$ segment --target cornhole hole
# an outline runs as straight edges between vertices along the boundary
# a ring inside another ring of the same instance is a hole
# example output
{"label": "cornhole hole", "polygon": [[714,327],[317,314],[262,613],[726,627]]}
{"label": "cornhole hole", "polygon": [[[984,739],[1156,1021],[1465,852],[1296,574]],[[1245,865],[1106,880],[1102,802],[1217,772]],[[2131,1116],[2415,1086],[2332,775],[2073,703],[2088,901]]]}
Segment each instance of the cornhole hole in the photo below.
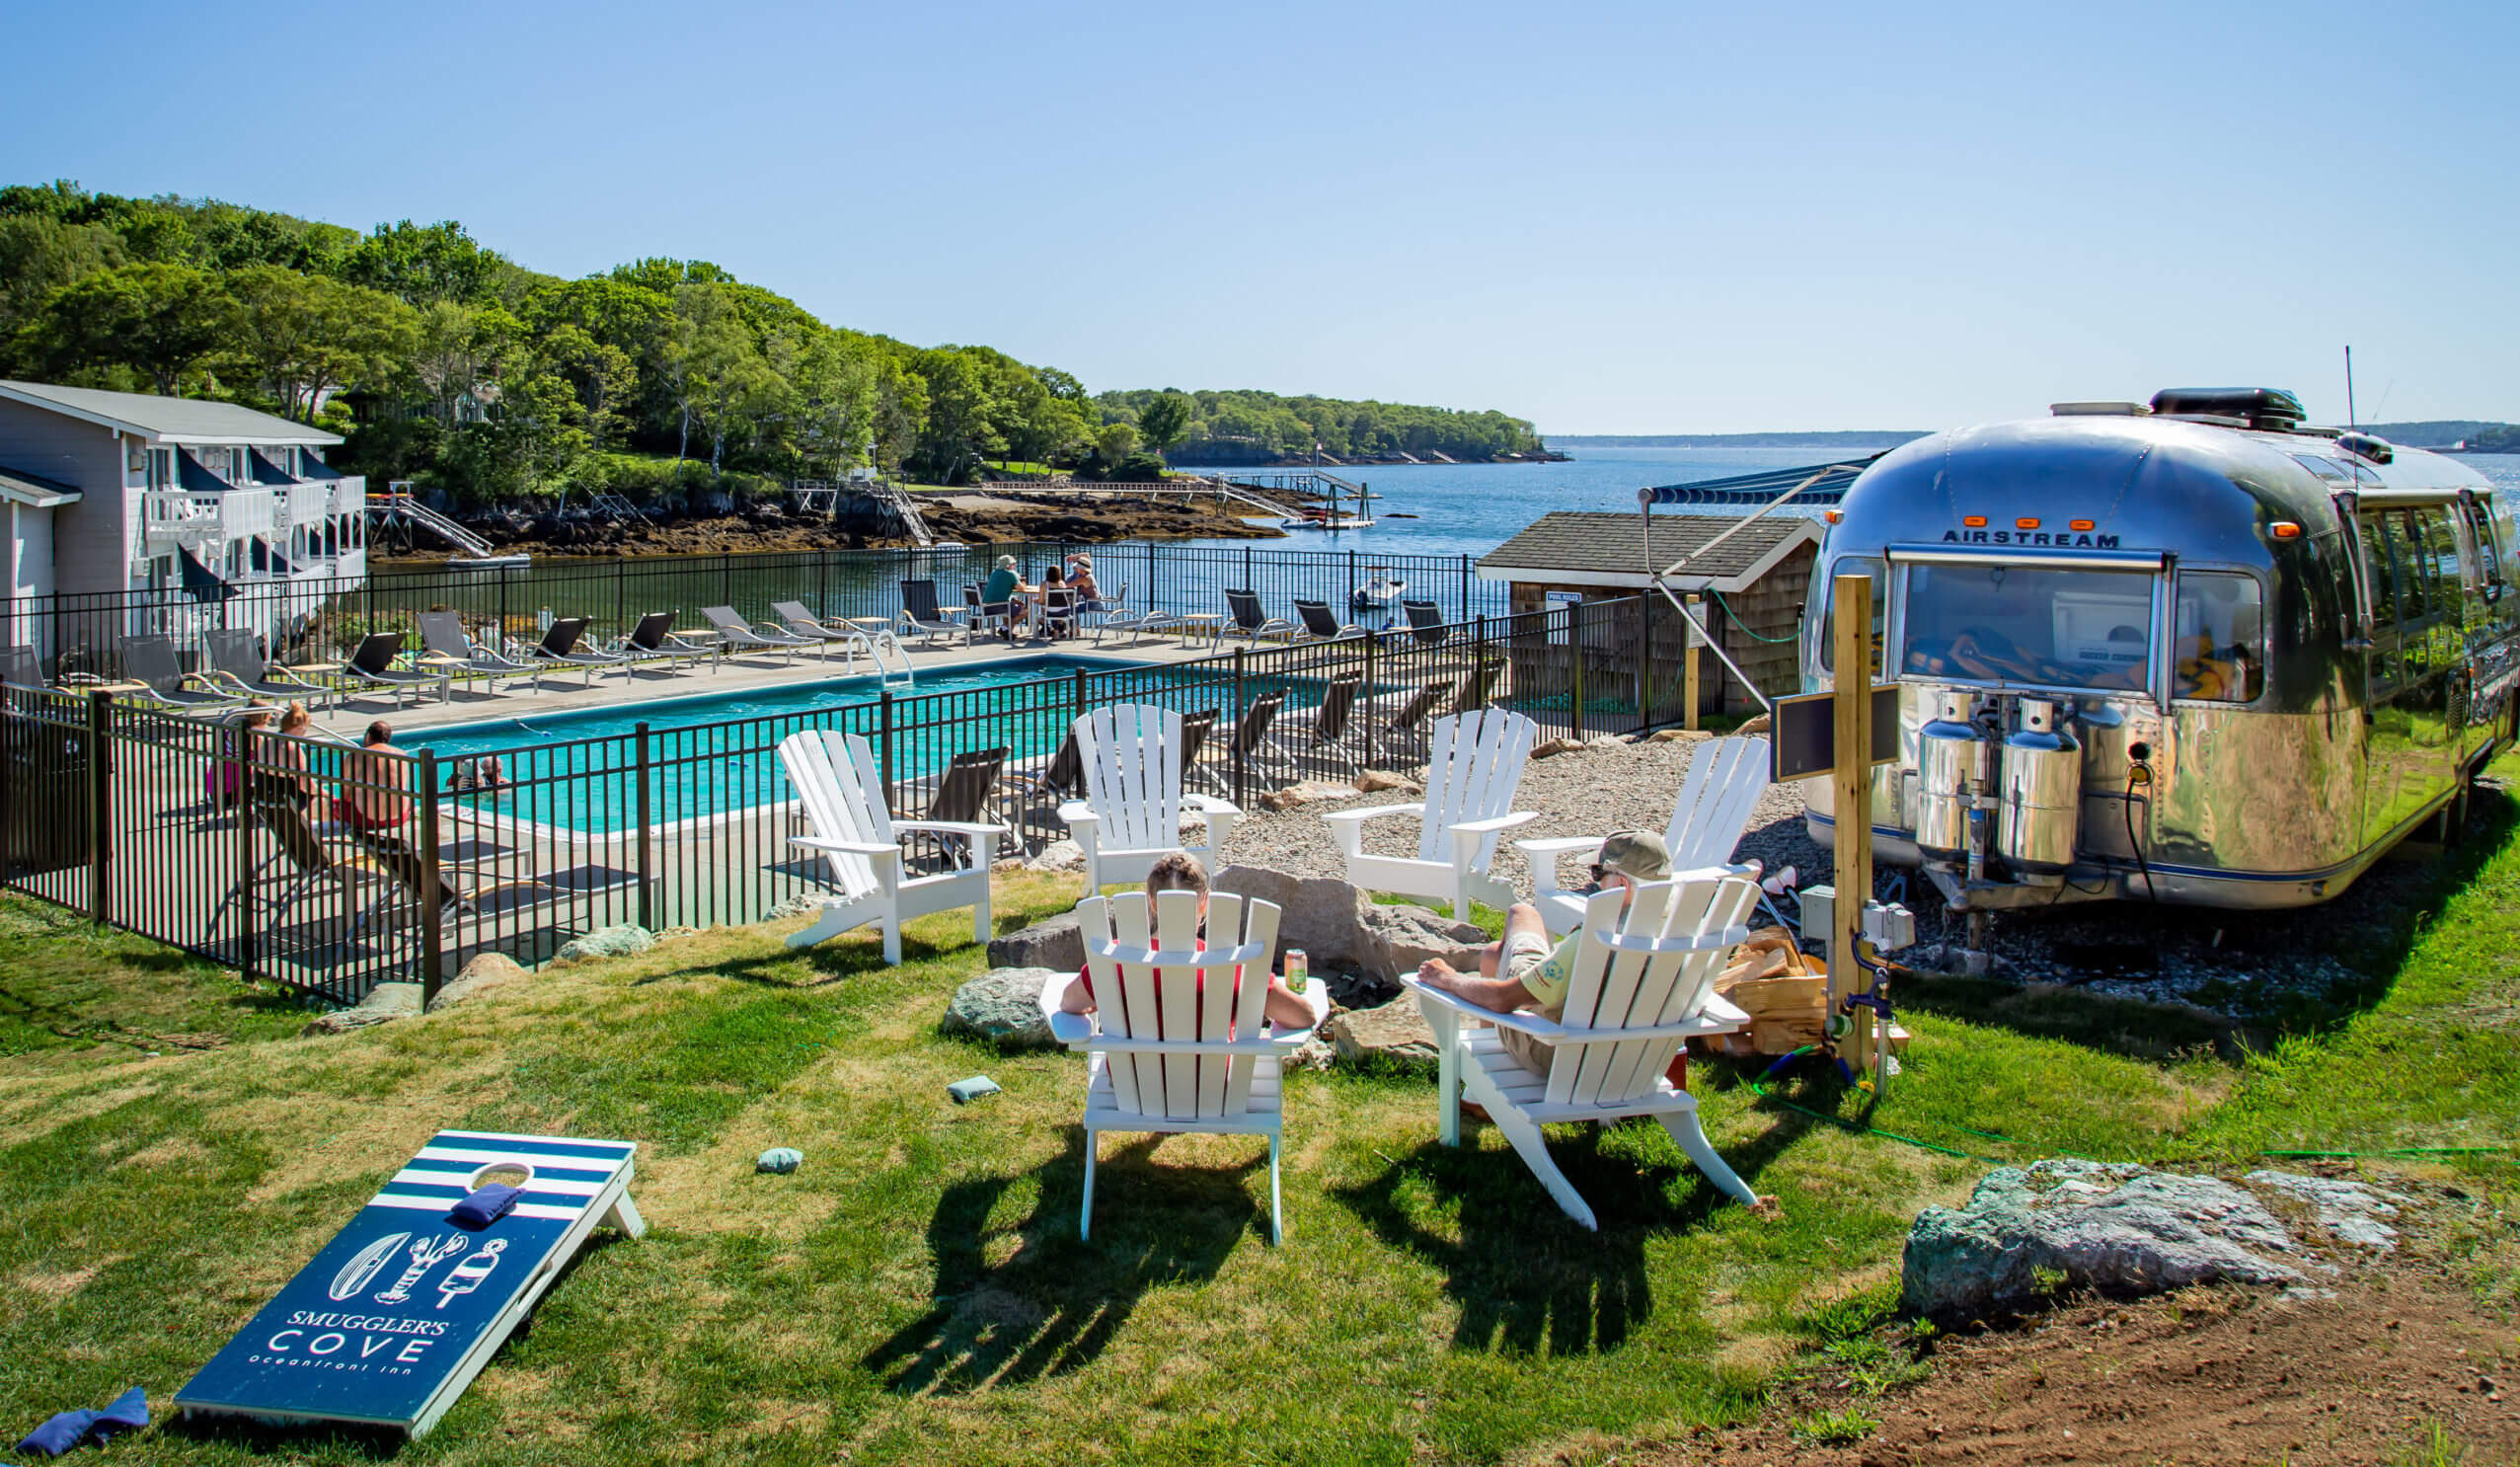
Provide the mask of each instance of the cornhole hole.
{"label": "cornhole hole", "polygon": [[[187,1415],[239,1415],[268,1424],[340,1423],[399,1429],[413,1438],[424,1434],[456,1400],[600,1221],[638,1238],[646,1228],[628,1193],[636,1142],[440,1130],[177,1395],[176,1406]],[[515,1207],[484,1229],[470,1229],[447,1220],[448,1209],[488,1179],[522,1187]]]}

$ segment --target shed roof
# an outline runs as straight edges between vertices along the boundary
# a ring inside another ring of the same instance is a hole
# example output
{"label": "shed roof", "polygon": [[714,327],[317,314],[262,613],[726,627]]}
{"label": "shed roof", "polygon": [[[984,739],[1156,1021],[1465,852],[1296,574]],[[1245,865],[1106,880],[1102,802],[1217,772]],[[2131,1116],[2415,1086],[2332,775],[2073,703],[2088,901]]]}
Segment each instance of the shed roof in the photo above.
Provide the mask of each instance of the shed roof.
{"label": "shed roof", "polygon": [[45,408],[127,432],[179,444],[277,444],[330,445],[344,441],[339,435],[235,404],[18,381],[0,381],[0,398]]}
{"label": "shed roof", "polygon": [[[1662,514],[1651,520],[1651,556],[1648,562],[1644,516],[1638,512],[1551,511],[1479,560],[1479,576],[1489,580],[1544,580],[1564,584],[1643,588],[1652,573],[1705,546],[1748,516],[1708,514]],[[1818,543],[1823,527],[1813,519],[1779,514],[1752,522],[1701,559],[1692,559],[1670,582],[1677,588],[1739,591],[1756,582],[1798,546]]]}

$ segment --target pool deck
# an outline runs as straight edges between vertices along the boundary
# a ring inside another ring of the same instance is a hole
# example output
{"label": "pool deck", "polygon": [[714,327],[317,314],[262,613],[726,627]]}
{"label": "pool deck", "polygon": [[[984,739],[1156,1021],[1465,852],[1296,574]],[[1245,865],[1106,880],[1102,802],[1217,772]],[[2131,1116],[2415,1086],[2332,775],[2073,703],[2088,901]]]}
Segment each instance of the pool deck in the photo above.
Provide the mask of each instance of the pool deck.
{"label": "pool deck", "polygon": [[[794,656],[762,652],[730,654],[720,659],[644,664],[625,674],[620,668],[598,670],[591,679],[572,668],[547,671],[538,683],[509,676],[455,678],[444,701],[431,688],[414,698],[382,690],[349,693],[313,711],[319,728],[355,740],[373,720],[387,720],[399,736],[456,725],[630,706],[661,698],[748,693],[813,683],[847,675],[875,676],[863,655],[853,662],[836,645],[828,654],[802,650]],[[1189,639],[1166,632],[1144,636],[1116,633],[1097,642],[1092,634],[1054,642],[1024,640],[1011,645],[991,638],[967,647],[940,639],[933,649],[914,636],[901,644],[915,675],[971,669],[1023,657],[1059,656],[1152,665],[1187,662],[1216,655],[1218,650],[1205,632]],[[686,628],[679,633],[689,642],[703,642],[706,633]]]}

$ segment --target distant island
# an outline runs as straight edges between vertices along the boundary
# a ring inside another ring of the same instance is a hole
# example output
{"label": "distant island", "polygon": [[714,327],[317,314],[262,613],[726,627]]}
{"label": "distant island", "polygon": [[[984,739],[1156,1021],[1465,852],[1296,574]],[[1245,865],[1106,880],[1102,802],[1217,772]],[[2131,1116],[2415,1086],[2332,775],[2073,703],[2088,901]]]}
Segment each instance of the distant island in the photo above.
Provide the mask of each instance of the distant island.
{"label": "distant island", "polygon": [[1649,447],[1798,448],[1890,447],[1929,434],[1930,430],[1910,429],[1859,430],[1700,434],[1547,434],[1547,441],[1554,447]]}
{"label": "distant island", "polygon": [[2462,448],[2482,452],[2520,452],[2520,425],[2487,421],[2449,420],[2361,425],[2362,430],[2403,446],[2442,450]]}
{"label": "distant island", "polygon": [[1545,445],[1530,422],[1492,410],[1471,411],[1239,390],[1141,389],[1101,393],[1094,401],[1109,419],[1135,424],[1144,437],[1161,430],[1171,463],[1203,466],[1328,465],[1534,461],[1563,458]]}

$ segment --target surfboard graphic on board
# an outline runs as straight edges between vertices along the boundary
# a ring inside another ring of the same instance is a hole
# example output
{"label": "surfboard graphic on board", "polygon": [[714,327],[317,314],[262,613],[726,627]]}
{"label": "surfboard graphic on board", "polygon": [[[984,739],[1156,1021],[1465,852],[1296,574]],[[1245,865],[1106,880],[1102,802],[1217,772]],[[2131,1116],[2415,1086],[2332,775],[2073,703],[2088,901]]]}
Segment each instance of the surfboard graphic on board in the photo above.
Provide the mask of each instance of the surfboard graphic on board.
{"label": "surfboard graphic on board", "polygon": [[[336,1422],[397,1428],[414,1437],[426,1432],[449,1408],[600,1222],[637,1238],[646,1228],[627,1191],[634,1174],[635,1142],[449,1130],[435,1134],[289,1282],[177,1393],[176,1404],[184,1413],[239,1415],[273,1424]],[[468,1230],[448,1222],[446,1213],[488,1175],[526,1174],[515,1207],[484,1229]]]}

